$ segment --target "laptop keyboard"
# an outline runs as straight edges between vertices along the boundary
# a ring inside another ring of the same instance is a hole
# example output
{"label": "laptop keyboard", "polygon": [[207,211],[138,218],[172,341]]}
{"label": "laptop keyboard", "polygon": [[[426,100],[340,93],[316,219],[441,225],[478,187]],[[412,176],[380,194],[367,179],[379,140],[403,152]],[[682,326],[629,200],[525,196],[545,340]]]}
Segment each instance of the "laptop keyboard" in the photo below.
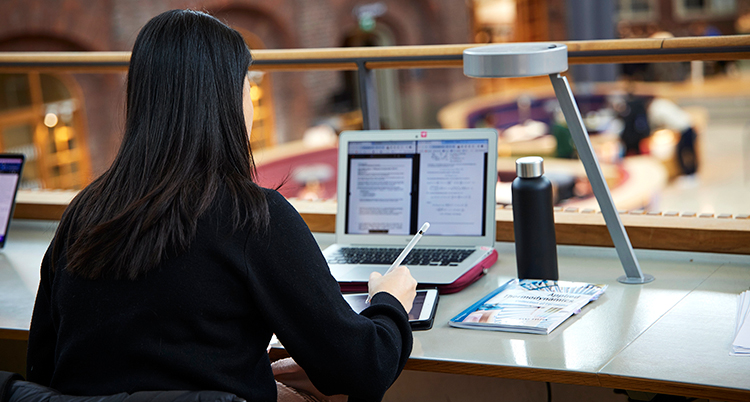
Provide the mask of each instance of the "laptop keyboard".
{"label": "laptop keyboard", "polygon": [[[328,258],[328,264],[371,264],[390,265],[398,256],[402,250],[401,248],[377,248],[341,247],[338,252]],[[407,256],[402,264],[409,266],[454,266],[461,262],[474,252],[472,249],[413,249]]]}

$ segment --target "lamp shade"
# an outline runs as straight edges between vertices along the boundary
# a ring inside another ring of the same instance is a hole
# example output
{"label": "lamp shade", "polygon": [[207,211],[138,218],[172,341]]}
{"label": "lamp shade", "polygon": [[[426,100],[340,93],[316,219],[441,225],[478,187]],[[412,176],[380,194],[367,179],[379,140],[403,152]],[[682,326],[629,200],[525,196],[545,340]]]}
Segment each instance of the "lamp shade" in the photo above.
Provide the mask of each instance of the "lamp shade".
{"label": "lamp shade", "polygon": [[567,45],[544,42],[530,42],[528,43],[514,43],[491,45],[466,49],[463,53],[464,74],[471,77],[483,78],[525,77],[546,75],[565,72],[568,68]]}

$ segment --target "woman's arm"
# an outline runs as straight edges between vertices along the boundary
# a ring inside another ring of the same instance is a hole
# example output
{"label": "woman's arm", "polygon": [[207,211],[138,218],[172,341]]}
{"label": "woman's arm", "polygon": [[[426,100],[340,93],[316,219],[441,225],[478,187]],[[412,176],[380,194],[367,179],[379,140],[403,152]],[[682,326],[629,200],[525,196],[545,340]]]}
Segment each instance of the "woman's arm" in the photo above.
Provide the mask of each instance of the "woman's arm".
{"label": "woman's arm", "polygon": [[371,305],[359,315],[355,313],[342,297],[338,283],[331,275],[324,257],[308,228],[295,209],[275,191],[268,194],[271,223],[268,233],[261,239],[250,240],[246,246],[246,256],[250,290],[269,324],[287,350],[307,373],[314,385],[325,394],[344,394],[367,400],[379,400],[399,375],[411,352],[412,336],[407,313],[399,301],[389,293],[381,292],[373,297]]}

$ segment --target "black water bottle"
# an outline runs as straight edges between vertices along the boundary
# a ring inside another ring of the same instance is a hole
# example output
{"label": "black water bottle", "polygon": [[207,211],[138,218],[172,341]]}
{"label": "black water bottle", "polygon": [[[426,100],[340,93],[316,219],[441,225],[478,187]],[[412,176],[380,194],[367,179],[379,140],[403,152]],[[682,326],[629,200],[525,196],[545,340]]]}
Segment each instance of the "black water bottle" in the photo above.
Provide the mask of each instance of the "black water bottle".
{"label": "black water bottle", "polygon": [[558,269],[553,209],[553,198],[551,182],[543,174],[543,161],[541,157],[532,156],[516,159],[516,169],[517,175],[512,184],[512,200],[517,270],[519,279],[536,279],[559,280]]}

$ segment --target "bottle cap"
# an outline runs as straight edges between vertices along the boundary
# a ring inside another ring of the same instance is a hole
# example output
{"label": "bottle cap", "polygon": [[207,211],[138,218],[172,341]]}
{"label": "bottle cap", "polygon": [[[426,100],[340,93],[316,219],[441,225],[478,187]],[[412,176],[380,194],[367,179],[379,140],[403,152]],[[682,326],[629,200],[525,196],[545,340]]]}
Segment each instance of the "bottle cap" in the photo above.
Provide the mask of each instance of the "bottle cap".
{"label": "bottle cap", "polygon": [[516,172],[519,177],[524,178],[531,178],[540,177],[544,173],[543,166],[543,158],[536,156],[531,156],[527,157],[523,157],[516,160]]}

